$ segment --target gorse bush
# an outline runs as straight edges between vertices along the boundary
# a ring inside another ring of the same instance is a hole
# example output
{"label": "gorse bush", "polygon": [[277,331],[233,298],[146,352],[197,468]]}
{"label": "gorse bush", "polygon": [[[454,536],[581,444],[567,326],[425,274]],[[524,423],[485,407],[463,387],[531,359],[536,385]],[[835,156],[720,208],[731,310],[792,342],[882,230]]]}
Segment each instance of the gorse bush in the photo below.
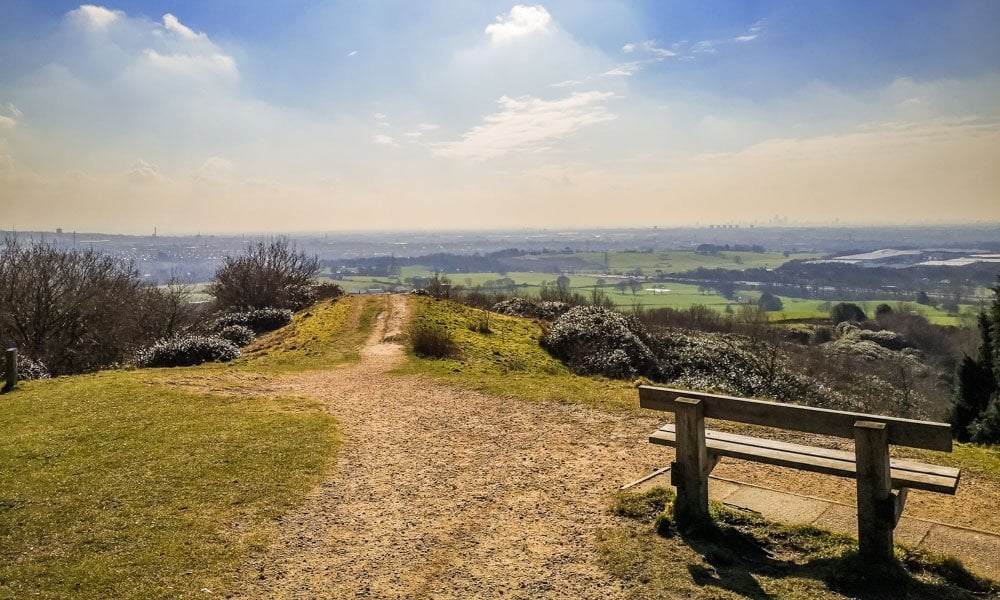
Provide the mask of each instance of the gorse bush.
{"label": "gorse bush", "polygon": [[242,347],[250,345],[255,340],[256,336],[253,330],[248,327],[241,325],[229,325],[219,330],[218,336],[233,343],[237,346]]}
{"label": "gorse bush", "polygon": [[554,322],[552,327],[542,339],[542,345],[552,354],[566,363],[577,374],[596,374],[614,378],[630,378],[640,374],[655,379],[662,375],[657,360],[650,346],[651,338],[643,326],[635,318],[604,308],[592,306],[577,306],[569,310]]}
{"label": "gorse bush", "polygon": [[533,299],[521,297],[514,297],[497,303],[493,306],[492,310],[499,313],[514,316],[547,320],[555,320],[570,309],[570,305],[564,302],[556,301],[538,301]]}
{"label": "gorse bush", "polygon": [[213,361],[226,362],[241,357],[241,350],[231,342],[220,337],[214,336],[201,336],[193,335],[159,341],[152,346],[142,351],[137,358],[136,362],[139,366],[148,367],[168,367],[191,366]]}
{"label": "gorse bush", "polygon": [[459,353],[458,347],[449,331],[440,325],[421,323],[414,326],[410,332],[410,339],[413,350],[418,356],[437,359],[457,357]]}
{"label": "gorse bush", "polygon": [[291,310],[278,308],[262,308],[241,312],[227,313],[217,318],[213,328],[218,331],[233,325],[239,325],[249,328],[257,335],[275,330],[292,322],[293,314]]}
{"label": "gorse bush", "polygon": [[19,380],[29,380],[46,379],[50,377],[50,373],[44,364],[40,361],[18,354],[17,359],[17,375]]}

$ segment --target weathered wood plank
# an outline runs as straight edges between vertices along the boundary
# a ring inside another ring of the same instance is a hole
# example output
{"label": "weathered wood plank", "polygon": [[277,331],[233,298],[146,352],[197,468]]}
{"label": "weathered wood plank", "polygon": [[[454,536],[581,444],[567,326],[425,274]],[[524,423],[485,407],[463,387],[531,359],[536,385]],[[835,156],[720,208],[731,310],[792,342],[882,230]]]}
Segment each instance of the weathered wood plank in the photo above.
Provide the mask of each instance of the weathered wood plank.
{"label": "weathered wood plank", "polygon": [[857,469],[857,505],[859,552],[862,560],[887,564],[893,560],[893,534],[895,515],[895,504],[893,499],[890,472],[890,458],[888,452],[888,427],[883,423],[868,421],[858,421],[855,425],[856,434],[855,441]]}
{"label": "weathered wood plank", "polygon": [[697,526],[709,520],[707,476],[706,469],[708,462],[704,424],[703,405],[700,400],[681,399],[677,404],[676,419],[676,461],[673,475],[677,490],[676,509],[678,523],[684,526]]}
{"label": "weathered wood plank", "polygon": [[[706,452],[710,455],[722,456],[854,479],[858,476],[854,454],[840,451],[781,443],[781,446],[797,446],[793,452],[780,447],[772,448],[759,444],[743,444],[737,438],[747,437],[724,433],[731,439],[720,439],[713,430],[706,430]],[[891,479],[893,488],[912,488],[954,495],[956,491],[960,473],[959,469],[951,469],[950,473],[939,474],[920,469],[922,465],[936,470],[940,467],[906,460],[901,469],[894,458],[891,464]],[[654,432],[649,439],[651,443],[668,446],[677,445],[672,425]],[[950,469],[944,466],[939,469]]]}
{"label": "weathered wood plank", "polygon": [[[706,429],[706,437],[709,441],[714,439],[747,445],[813,456],[818,456],[847,461],[853,463],[856,455],[850,451],[823,448],[730,433],[714,430]],[[891,462],[893,470],[910,471],[938,476],[958,480],[960,476],[960,469],[956,468],[925,463],[906,459],[892,458]],[[667,423],[660,427],[660,431],[674,432],[674,424]]]}
{"label": "weathered wood plank", "polygon": [[854,435],[854,423],[862,420],[886,424],[889,443],[905,446],[950,452],[952,448],[951,426],[947,424],[832,410],[682,390],[644,385],[639,387],[640,407],[676,413],[679,398],[703,400],[705,417],[853,439]]}

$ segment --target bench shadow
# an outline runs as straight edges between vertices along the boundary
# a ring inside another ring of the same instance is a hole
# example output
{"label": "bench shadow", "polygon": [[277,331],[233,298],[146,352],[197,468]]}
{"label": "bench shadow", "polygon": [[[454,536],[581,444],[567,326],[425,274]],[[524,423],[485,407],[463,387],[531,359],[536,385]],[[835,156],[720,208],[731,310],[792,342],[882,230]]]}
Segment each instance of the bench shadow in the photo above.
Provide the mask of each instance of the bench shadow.
{"label": "bench shadow", "polygon": [[916,578],[897,561],[883,568],[875,568],[863,562],[854,549],[839,556],[816,558],[803,562],[796,562],[775,557],[779,550],[772,543],[730,526],[713,524],[685,532],[677,532],[684,543],[700,555],[706,564],[688,563],[687,569],[694,583],[703,587],[714,587],[752,599],[770,599],[778,597],[763,589],[757,577],[810,579],[820,582],[829,590],[848,597],[866,599],[903,598],[934,598],[938,599],[979,598],[985,590],[978,588],[982,581],[955,561],[948,573],[940,573],[951,583],[930,583]]}

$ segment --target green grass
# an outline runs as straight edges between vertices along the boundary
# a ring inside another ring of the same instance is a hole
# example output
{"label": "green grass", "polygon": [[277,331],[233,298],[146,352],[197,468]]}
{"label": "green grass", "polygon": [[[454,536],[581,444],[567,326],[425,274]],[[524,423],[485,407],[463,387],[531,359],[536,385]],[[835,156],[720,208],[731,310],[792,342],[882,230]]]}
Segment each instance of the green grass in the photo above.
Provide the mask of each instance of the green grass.
{"label": "green grass", "polygon": [[435,301],[429,298],[413,298],[413,322],[441,327],[451,334],[458,347],[459,358],[438,360],[421,358],[411,353],[408,360],[397,372],[403,374],[424,374],[450,383],[496,395],[509,395],[532,401],[552,400],[566,402],[580,402],[615,410],[637,406],[637,397],[633,383],[600,378],[576,376],[537,344],[542,332],[540,322],[490,313],[490,333],[474,332],[484,315],[482,311],[447,301]]}
{"label": "green grass", "polygon": [[304,311],[297,313],[289,326],[261,337],[258,341],[246,349],[243,357],[231,363],[227,368],[266,372],[283,371],[295,371],[328,368],[356,361],[359,357],[358,351],[370,333],[375,318],[388,304],[387,298],[382,296],[347,296],[334,301],[323,301]]}
{"label": "green grass", "polygon": [[[871,301],[844,301],[854,303],[860,306],[870,318],[874,318],[875,311],[878,305],[885,303],[891,306],[895,310],[913,311],[925,317],[929,322],[939,325],[966,326],[975,323],[971,320],[978,312],[979,308],[972,305],[960,305],[960,314],[950,314],[946,311],[936,307],[922,305],[911,302],[902,302],[878,300]],[[830,307],[838,303],[837,299],[832,301],[796,298],[780,296],[784,306],[783,310],[773,313],[778,320],[819,319],[828,318],[830,313]]]}
{"label": "green grass", "polygon": [[[230,585],[242,562],[267,541],[273,519],[301,501],[330,463],[339,441],[334,422],[318,402],[301,398],[206,392],[164,385],[162,371],[111,372],[20,384],[20,388],[0,399],[0,597],[160,598],[207,595],[202,588],[218,593]],[[173,370],[178,375],[204,370],[197,368]]]}
{"label": "green grass", "polygon": [[713,526],[692,534],[679,533],[671,515],[673,493],[660,487],[644,492],[619,492],[611,512],[623,517],[620,525],[602,531],[598,537],[598,551],[602,565],[625,585],[632,598],[686,597],[811,599],[816,598],[976,598],[988,593],[997,584],[973,575],[953,559],[897,546],[898,565],[877,571],[860,562],[854,539],[807,526],[791,526],[774,523],[748,512],[732,510],[712,503]]}
{"label": "green grass", "polygon": [[[718,268],[741,270],[752,268],[775,268],[791,260],[819,258],[821,254],[809,253],[794,253],[786,257],[783,253],[777,252],[756,253],[752,252],[722,252],[718,254],[699,254],[692,250],[671,250],[648,253],[612,252],[607,254],[607,262],[612,272],[625,272],[640,268],[647,275],[652,275],[658,270],[667,273],[679,273],[701,268],[711,269]],[[606,255],[602,252],[578,252],[573,255],[604,267]]]}

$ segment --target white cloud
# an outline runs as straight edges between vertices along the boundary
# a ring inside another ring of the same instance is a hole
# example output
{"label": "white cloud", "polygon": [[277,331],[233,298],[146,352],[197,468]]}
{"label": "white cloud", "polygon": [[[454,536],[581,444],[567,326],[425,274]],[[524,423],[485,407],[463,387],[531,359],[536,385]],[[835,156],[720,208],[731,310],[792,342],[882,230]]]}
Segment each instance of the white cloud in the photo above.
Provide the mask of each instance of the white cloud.
{"label": "white cloud", "polygon": [[356,50],[352,50],[346,55],[349,57],[353,57],[358,55],[358,51]]}
{"label": "white cloud", "polygon": [[22,111],[14,104],[11,102],[7,102],[6,107],[7,111],[14,117],[12,118],[19,119],[23,115]]}
{"label": "white cloud", "polygon": [[712,54],[716,52],[716,47],[717,42],[709,40],[703,40],[698,42],[692,46],[692,52],[696,54]]}
{"label": "white cloud", "polygon": [[181,23],[174,15],[167,13],[162,16],[164,28],[184,39],[189,40],[208,40],[207,34],[201,33],[197,33]]}
{"label": "white cloud", "polygon": [[142,184],[159,183],[165,180],[159,171],[158,167],[138,157],[132,164],[127,174],[128,180],[133,183]]}
{"label": "white cloud", "polygon": [[657,47],[655,42],[651,40],[646,40],[642,45],[644,50],[649,53],[659,57],[673,57],[678,54],[673,50]]}
{"label": "white cloud", "polygon": [[567,80],[551,84],[547,87],[559,88],[564,87],[568,87],[580,85],[584,82],[582,80]]}
{"label": "white cloud", "polygon": [[104,29],[124,15],[121,11],[113,11],[101,6],[91,5],[81,5],[80,7],[67,13],[70,20],[87,28],[93,30],[100,30]]}
{"label": "white cloud", "polygon": [[177,74],[196,77],[213,76],[229,79],[235,79],[239,77],[239,72],[235,61],[231,56],[220,53],[215,53],[199,55],[195,54],[163,54],[148,48],[143,51],[143,57],[148,65]]}
{"label": "white cloud", "polygon": [[757,39],[764,30],[766,21],[762,20],[753,24],[745,34],[734,37],[732,41],[739,43],[745,43]]}
{"label": "white cloud", "polygon": [[2,115],[0,115],[0,129],[9,128],[13,128],[18,122],[13,118]]}
{"label": "white cloud", "polygon": [[630,76],[641,69],[642,65],[638,60],[633,62],[625,63],[604,72],[600,75],[609,77],[620,76]]}
{"label": "white cloud", "polygon": [[627,53],[631,53],[635,51],[637,47],[635,43],[626,43],[626,44],[622,46],[622,52]]}
{"label": "white cloud", "polygon": [[382,134],[377,134],[372,136],[372,140],[375,144],[393,147],[398,147],[398,144],[395,139],[388,135]]}
{"label": "white cloud", "polygon": [[432,123],[419,123],[414,131],[404,133],[403,136],[412,140],[422,137],[427,132],[439,129],[439,125]]}
{"label": "white cloud", "polygon": [[615,119],[615,115],[607,111],[604,103],[614,95],[610,92],[589,91],[570,95],[562,99],[549,101],[529,96],[514,98],[504,96],[499,99],[500,111],[486,117],[484,124],[476,126],[464,134],[461,140],[440,145],[434,150],[437,155],[459,158],[480,159],[492,158],[518,151],[539,151],[547,149],[548,145],[583,128],[599,123]]}
{"label": "white cloud", "polygon": [[550,14],[544,6],[540,5],[529,6],[525,5],[514,5],[508,14],[496,17],[496,22],[487,26],[484,31],[491,39],[494,44],[505,44],[519,38],[534,34],[543,34],[549,32],[552,25],[552,19]]}

